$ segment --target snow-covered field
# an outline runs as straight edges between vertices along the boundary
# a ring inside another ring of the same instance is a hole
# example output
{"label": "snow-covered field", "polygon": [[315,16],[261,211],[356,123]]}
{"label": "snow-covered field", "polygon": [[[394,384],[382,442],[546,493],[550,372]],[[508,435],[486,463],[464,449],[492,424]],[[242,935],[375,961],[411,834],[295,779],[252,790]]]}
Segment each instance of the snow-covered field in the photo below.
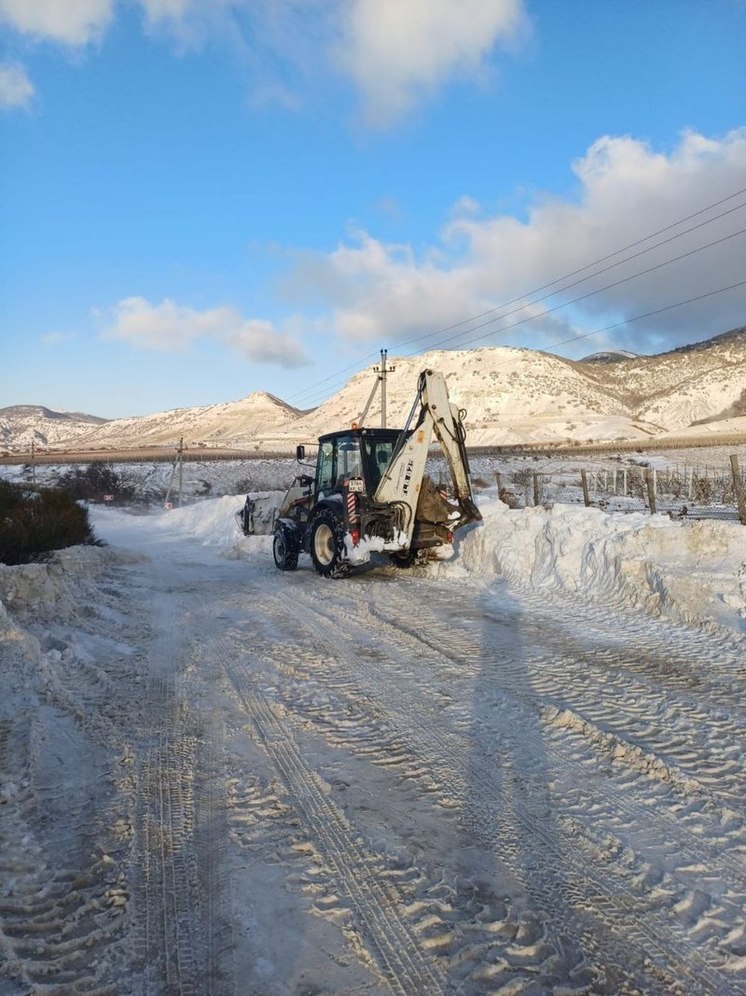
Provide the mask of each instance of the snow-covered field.
{"label": "snow-covered field", "polygon": [[405,572],[380,563],[344,581],[322,581],[303,556],[297,572],[282,575],[273,567],[269,537],[243,538],[232,516],[243,497],[226,495],[167,512],[134,515],[114,508],[92,510],[96,532],[109,545],[63,551],[50,564],[0,569],[0,993],[232,994],[735,993],[746,991],[746,728],[746,530],[734,522],[697,522],[573,507],[507,509],[487,487],[479,498],[485,522],[462,533],[452,560]]}

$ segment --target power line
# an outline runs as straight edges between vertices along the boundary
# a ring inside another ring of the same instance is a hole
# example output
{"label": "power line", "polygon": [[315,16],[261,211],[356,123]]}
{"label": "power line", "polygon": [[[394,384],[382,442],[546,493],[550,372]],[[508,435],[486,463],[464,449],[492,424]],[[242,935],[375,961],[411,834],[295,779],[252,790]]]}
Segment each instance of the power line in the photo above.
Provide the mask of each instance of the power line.
{"label": "power line", "polygon": [[[462,340],[460,346],[467,346],[499,334],[503,334],[523,325],[531,323],[595,295],[611,289],[684,259],[746,233],[746,227],[703,245],[694,248],[675,257],[650,266],[569,300],[561,302],[553,307],[544,309],[541,313],[531,315],[497,329],[491,328],[485,333],[465,339],[463,332],[443,340],[444,344],[458,339]],[[473,332],[492,325],[497,321],[501,321],[528,306],[524,304],[522,307],[472,327],[468,332]],[[623,322],[611,327],[615,328],[625,324]],[[539,302],[527,302],[533,304]]]}
{"label": "power line", "polygon": [[668,312],[677,308],[698,302],[738,288],[746,286],[746,280],[738,282],[673,303],[623,320],[586,333],[581,334],[550,344],[550,348],[554,349],[582,340],[615,330],[644,319]]}
{"label": "power line", "polygon": [[[644,269],[564,302],[559,303],[553,307],[545,309],[539,314],[532,315],[498,329],[493,329],[481,335],[463,340],[461,345],[465,346],[497,334],[502,334],[522,325],[538,320],[557,311],[570,306],[595,295],[616,287],[686,258],[706,249],[711,248],[730,239],[746,233],[746,229],[742,229],[735,232],[672,258]],[[491,319],[469,330],[469,332],[491,325],[496,321],[501,321],[505,318],[524,309],[520,308],[495,319]],[[461,338],[466,333],[461,333],[442,341],[449,342]],[[539,302],[527,302],[533,304]]]}
{"label": "power line", "polygon": [[[504,319],[530,305],[534,305],[583,282],[650,252],[743,208],[746,202],[736,205],[717,215],[614,263],[588,274],[534,300],[527,300],[535,295],[614,258],[627,251],[643,244],[746,193],[746,188],[742,188],[720,199],[612,252],[507,302],[427,334],[402,341],[400,346],[436,339],[436,343],[429,348],[437,348],[438,341],[444,333],[468,325],[472,326],[464,332],[447,338],[443,342],[452,342],[464,335]],[[494,330],[476,338],[465,340],[464,345],[502,333],[596,294],[715,245],[744,232],[740,231],[700,247],[595,290],[503,328]],[[343,375],[351,370],[359,370],[364,362],[375,357],[376,353],[368,353],[349,365],[295,394],[291,398],[313,397],[318,394],[323,385],[338,381]],[[472,323],[520,302],[520,307],[475,326]]]}
{"label": "power line", "polygon": [[[436,336],[443,332],[449,331],[488,315],[514,304],[518,304],[522,306],[495,318],[491,321],[497,321],[516,313],[526,306],[539,303],[560,293],[633,260],[645,254],[672,242],[715,221],[723,218],[746,206],[746,201],[727,211],[672,236],[625,258],[600,269],[596,270],[592,273],[571,282],[534,300],[526,300],[546,288],[562,282],[563,280],[582,272],[626,250],[620,250],[570,273],[566,278],[559,278],[534,290],[522,295],[471,318],[463,320],[441,330],[437,333],[429,333],[423,336],[403,341],[400,345],[406,345],[410,343],[419,342]],[[639,240],[634,245],[656,236],[652,235],[645,239]],[[451,341],[459,336],[455,336],[444,341]],[[711,243],[701,248],[705,248],[717,243]],[[608,288],[600,288],[596,293]],[[641,271],[642,274],[650,271]],[[575,301],[582,299],[577,297]]]}
{"label": "power line", "polygon": [[317,382],[310,388],[306,388],[289,396],[288,400],[303,397],[322,385],[334,380],[336,381],[343,374],[351,370],[358,371],[365,360],[373,359],[380,354],[372,352],[363,356],[357,361]]}
{"label": "power line", "polygon": [[591,332],[581,334],[559,342],[552,343],[550,347],[555,348],[610,331],[649,317],[655,316],[685,305],[694,303],[746,285],[746,279],[712,291],[701,294],[633,317]]}

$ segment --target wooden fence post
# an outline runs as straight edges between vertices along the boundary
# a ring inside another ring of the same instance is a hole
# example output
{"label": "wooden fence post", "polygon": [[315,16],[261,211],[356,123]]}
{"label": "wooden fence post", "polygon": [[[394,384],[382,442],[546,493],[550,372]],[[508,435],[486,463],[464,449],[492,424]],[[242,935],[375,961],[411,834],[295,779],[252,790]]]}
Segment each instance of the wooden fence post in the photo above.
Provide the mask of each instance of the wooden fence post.
{"label": "wooden fence post", "polygon": [[585,507],[590,507],[590,501],[588,488],[587,473],[584,467],[581,471],[581,478],[583,493]]}
{"label": "wooden fence post", "polygon": [[535,470],[533,473],[533,492],[534,506],[538,506],[540,504],[539,481],[538,473]]}
{"label": "wooden fence post", "polygon": [[740,524],[746,525],[746,491],[741,476],[737,454],[731,454],[730,459]]}
{"label": "wooden fence post", "polygon": [[656,514],[656,498],[654,477],[650,468],[646,468],[644,474],[647,487],[648,499],[651,515]]}

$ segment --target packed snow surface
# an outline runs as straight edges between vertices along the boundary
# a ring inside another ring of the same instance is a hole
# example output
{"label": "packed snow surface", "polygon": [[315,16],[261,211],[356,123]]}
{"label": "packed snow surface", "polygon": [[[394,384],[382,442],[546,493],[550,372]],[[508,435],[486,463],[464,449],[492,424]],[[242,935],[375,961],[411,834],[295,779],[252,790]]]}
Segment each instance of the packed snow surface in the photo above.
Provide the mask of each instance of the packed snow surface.
{"label": "packed snow surface", "polygon": [[738,523],[690,521],[571,507],[508,509],[489,490],[479,499],[484,521],[458,534],[453,559],[403,571],[381,556],[343,582],[321,579],[302,555],[297,572],[275,571],[269,536],[243,537],[234,519],[244,496],[205,500],[174,511],[135,515],[116,509],[93,510],[95,529],[107,546],[64,550],[47,563],[0,569],[0,993],[400,993],[733,993],[746,991],[745,753],[746,535]]}

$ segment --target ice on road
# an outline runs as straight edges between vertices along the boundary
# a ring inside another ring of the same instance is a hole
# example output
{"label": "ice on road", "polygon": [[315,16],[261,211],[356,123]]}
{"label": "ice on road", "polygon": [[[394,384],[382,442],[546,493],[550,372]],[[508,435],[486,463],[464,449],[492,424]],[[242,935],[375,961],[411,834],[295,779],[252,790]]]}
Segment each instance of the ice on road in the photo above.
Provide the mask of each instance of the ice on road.
{"label": "ice on road", "polygon": [[[411,572],[378,566],[342,581],[322,580],[304,556],[296,573],[275,571],[268,537],[241,538],[231,515],[237,499],[223,499],[168,515],[133,516],[111,510],[96,514],[96,531],[110,546],[68,552],[51,564],[1,570],[0,651],[3,660],[0,735],[0,993],[234,994],[733,993],[746,991],[745,674],[736,534],[714,526],[708,588],[701,539],[687,532],[688,552],[677,561],[667,525],[586,517],[490,509],[450,563]],[[696,619],[697,591],[708,612]]]}

